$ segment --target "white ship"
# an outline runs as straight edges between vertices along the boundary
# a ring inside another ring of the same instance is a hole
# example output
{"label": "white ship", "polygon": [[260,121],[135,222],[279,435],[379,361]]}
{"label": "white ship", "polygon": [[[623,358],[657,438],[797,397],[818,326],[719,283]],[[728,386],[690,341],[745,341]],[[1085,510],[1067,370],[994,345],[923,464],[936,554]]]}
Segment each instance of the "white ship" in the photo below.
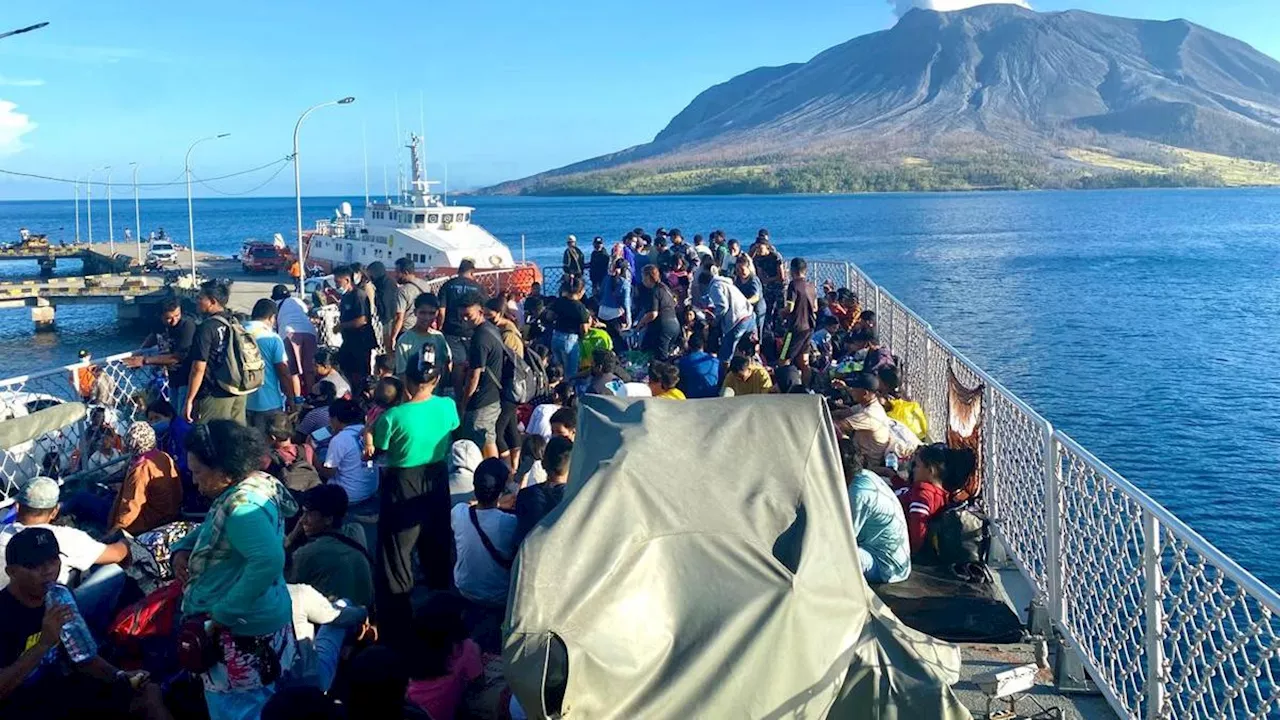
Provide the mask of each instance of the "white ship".
{"label": "white ship", "polygon": [[408,146],[411,155],[412,181],[409,188],[401,191],[396,201],[370,202],[365,209],[363,218],[351,218],[351,205],[345,202],[335,211],[333,220],[318,220],[314,230],[304,236],[307,241],[306,266],[328,272],[338,266],[357,262],[366,265],[381,260],[390,270],[396,259],[407,258],[413,261],[417,273],[425,277],[452,275],[464,259],[471,259],[480,274],[518,292],[526,292],[540,274],[534,263],[516,262],[507,246],[474,221],[474,207],[447,205],[429,189],[436,182],[426,181],[420,152],[421,138],[412,134]]}

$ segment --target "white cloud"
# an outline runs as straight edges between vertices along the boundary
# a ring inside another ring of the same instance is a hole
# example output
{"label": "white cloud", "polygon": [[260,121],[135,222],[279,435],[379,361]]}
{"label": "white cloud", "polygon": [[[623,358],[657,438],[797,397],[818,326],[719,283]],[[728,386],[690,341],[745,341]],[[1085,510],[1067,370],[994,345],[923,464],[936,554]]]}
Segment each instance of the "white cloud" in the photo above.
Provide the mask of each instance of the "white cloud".
{"label": "white cloud", "polygon": [[17,87],[39,87],[45,84],[44,79],[32,78],[10,78],[0,74],[0,86]]}
{"label": "white cloud", "polygon": [[21,137],[38,127],[26,114],[17,112],[17,105],[9,101],[0,100],[0,156],[14,154],[25,148]]}
{"label": "white cloud", "polygon": [[971,7],[987,4],[1011,4],[1030,9],[1030,4],[1025,0],[888,0],[894,7],[896,14],[900,16],[914,8],[919,8],[945,12],[965,9]]}

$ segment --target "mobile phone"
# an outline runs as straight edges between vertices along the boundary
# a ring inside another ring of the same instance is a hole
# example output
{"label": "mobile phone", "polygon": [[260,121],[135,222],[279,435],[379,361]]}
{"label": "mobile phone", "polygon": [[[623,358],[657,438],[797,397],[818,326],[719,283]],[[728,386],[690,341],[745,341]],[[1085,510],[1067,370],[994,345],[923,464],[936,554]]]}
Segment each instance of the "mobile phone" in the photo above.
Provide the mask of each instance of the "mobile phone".
{"label": "mobile phone", "polygon": [[317,444],[328,441],[332,437],[332,433],[328,427],[321,427],[311,433],[310,437]]}

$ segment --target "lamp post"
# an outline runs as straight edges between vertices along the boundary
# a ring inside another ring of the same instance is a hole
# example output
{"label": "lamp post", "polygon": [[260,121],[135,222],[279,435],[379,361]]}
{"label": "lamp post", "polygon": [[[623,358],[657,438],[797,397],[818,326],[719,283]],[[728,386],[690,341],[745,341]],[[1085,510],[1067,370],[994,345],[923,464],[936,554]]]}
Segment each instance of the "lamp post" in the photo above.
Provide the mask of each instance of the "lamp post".
{"label": "lamp post", "polygon": [[87,172],[86,185],[86,201],[87,223],[87,235],[89,244],[91,247],[93,242],[92,207],[92,177],[93,169]]}
{"label": "lamp post", "polygon": [[194,289],[196,281],[196,260],[194,242],[194,229],[191,186],[191,171],[190,156],[195,147],[205,141],[228,137],[230,133],[223,133],[205,137],[194,141],[186,152],[184,163],[186,182],[189,228],[189,249],[191,265],[191,282]]}
{"label": "lamp post", "polygon": [[114,241],[112,206],[111,185],[112,166],[107,166],[104,168],[107,172],[107,191],[108,213],[109,235],[109,242],[110,254],[113,258],[115,254]]}
{"label": "lamp post", "polygon": [[293,138],[293,159],[295,174],[296,226],[298,249],[298,259],[299,275],[297,279],[297,290],[300,297],[303,292],[306,273],[302,218],[299,155],[299,132],[302,124],[309,114],[320,108],[333,105],[344,105],[353,103],[356,98],[349,96],[338,100],[324,102],[313,106],[304,111],[296,123]]}
{"label": "lamp post", "polygon": [[135,236],[137,259],[139,265],[143,265],[144,259],[142,253],[140,240],[141,236],[140,213],[140,209],[137,178],[138,166],[137,162],[130,163],[133,169],[133,187],[135,206]]}
{"label": "lamp post", "polygon": [[80,241],[80,213],[79,190],[79,181],[77,176],[74,183],[75,224],[75,242],[77,245]]}

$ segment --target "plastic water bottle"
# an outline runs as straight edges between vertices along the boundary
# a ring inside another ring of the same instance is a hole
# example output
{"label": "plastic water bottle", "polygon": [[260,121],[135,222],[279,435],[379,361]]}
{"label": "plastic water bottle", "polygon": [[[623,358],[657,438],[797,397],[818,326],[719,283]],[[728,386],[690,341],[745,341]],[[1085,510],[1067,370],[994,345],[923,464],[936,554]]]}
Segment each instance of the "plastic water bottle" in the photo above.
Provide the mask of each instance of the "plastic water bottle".
{"label": "plastic water bottle", "polygon": [[885,453],[885,466],[896,473],[899,468],[899,459],[897,455],[894,451],[891,450]]}
{"label": "plastic water bottle", "polygon": [[52,583],[46,587],[45,602],[47,606],[69,605],[76,610],[74,617],[63,625],[60,634],[61,643],[73,663],[81,663],[95,656],[98,649],[90,631],[79,612],[72,592],[62,584]]}

